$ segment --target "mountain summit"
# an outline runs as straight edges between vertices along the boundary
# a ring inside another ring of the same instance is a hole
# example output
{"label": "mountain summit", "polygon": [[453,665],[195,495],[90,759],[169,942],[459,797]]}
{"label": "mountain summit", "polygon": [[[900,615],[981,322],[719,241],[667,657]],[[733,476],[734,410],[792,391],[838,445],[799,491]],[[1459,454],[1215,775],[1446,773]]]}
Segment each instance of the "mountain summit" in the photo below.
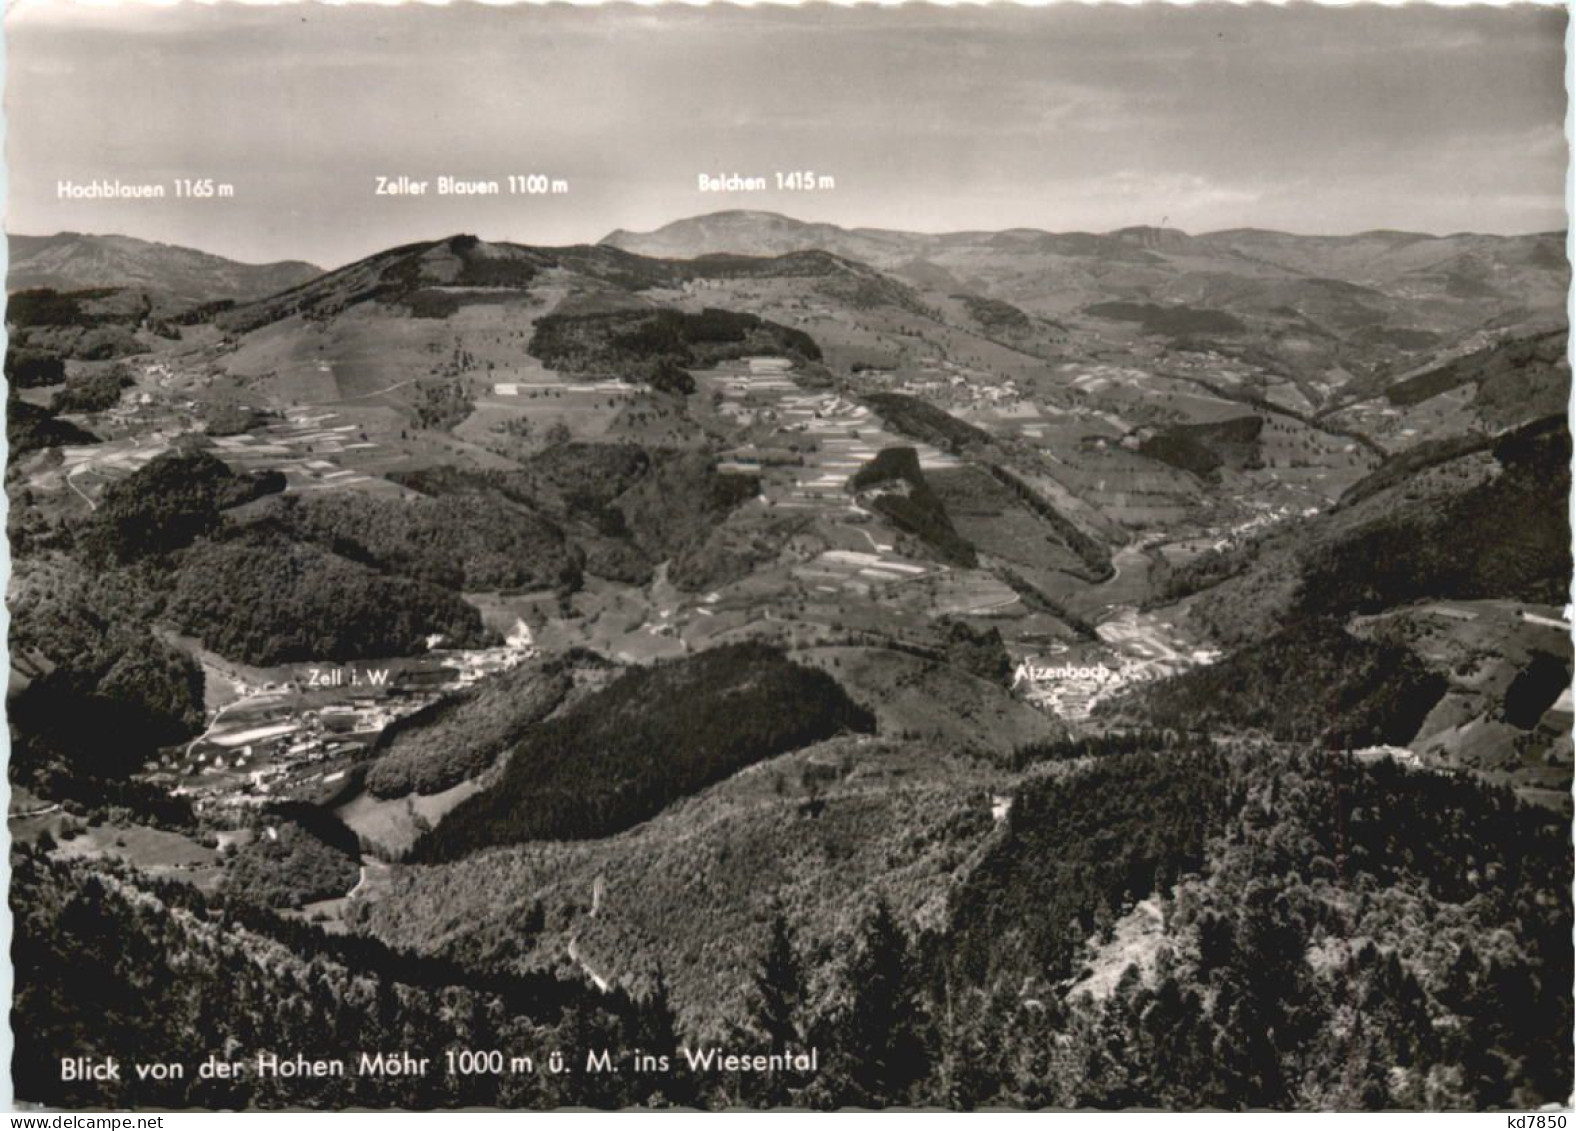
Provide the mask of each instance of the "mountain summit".
{"label": "mountain summit", "polygon": [[250,265],[189,248],[121,236],[63,232],[48,236],[9,236],[8,292],[45,287],[63,291],[105,287],[138,288],[170,298],[198,302],[221,300],[249,301],[291,287],[322,274],[321,269],[307,262],[291,261]]}

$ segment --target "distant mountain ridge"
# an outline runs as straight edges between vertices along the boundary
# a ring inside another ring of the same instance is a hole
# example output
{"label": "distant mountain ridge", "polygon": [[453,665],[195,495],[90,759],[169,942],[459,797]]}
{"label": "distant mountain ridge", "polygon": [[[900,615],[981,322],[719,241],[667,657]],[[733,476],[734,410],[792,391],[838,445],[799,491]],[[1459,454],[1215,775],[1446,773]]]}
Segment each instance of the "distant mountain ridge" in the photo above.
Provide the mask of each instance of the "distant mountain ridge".
{"label": "distant mountain ridge", "polygon": [[[1308,235],[1254,228],[1227,229],[1194,235],[1175,228],[1132,226],[1103,233],[1077,231],[1053,232],[1030,228],[929,233],[873,228],[844,228],[830,223],[801,221],[772,211],[729,210],[684,218],[645,233],[616,228],[599,243],[652,257],[691,258],[718,253],[769,256],[819,249],[891,270],[912,256],[972,248],[1140,259],[1143,253],[1230,256],[1266,262],[1302,273],[1320,273],[1339,278],[1366,270],[1372,279],[1438,265],[1457,256],[1497,250],[1508,259],[1551,268],[1562,266],[1565,232],[1502,235],[1462,232],[1439,236],[1408,231],[1375,230],[1346,235]],[[1298,256],[1310,263],[1287,262]]]}
{"label": "distant mountain ridge", "polygon": [[1191,346],[1201,340],[1310,383],[1341,382],[1358,370],[1407,371],[1420,350],[1481,347],[1494,337],[1542,332],[1563,327],[1571,273],[1562,232],[1504,236],[1464,233],[1441,235],[1381,230],[1321,237],[1245,228],[1195,235],[1170,227],[1129,227],[1106,233],[1027,230],[922,233],[805,222],[775,213],[730,210],[677,221],[650,232],[614,231],[601,246],[647,256],[704,263],[713,256],[786,256],[817,252],[871,267],[914,291],[919,302],[937,310],[953,300],[1006,303],[1042,325],[1113,341],[1133,336]]}
{"label": "distant mountain ridge", "polygon": [[134,288],[173,299],[199,302],[224,300],[249,301],[301,284],[323,273],[317,266],[297,260],[255,265],[242,263],[198,250],[123,236],[63,232],[47,236],[10,235],[7,292],[44,287],[63,291],[99,288]]}
{"label": "distant mountain ridge", "polygon": [[1569,272],[1563,231],[1509,236],[1462,233],[1441,235],[1379,230],[1341,236],[1312,236],[1246,228],[1192,235],[1174,228],[1130,227],[1107,233],[1049,232],[1025,228],[933,234],[809,223],[771,212],[725,211],[679,220],[647,233],[615,230],[601,244],[649,256],[686,259],[711,254],[776,255],[820,249],[925,283],[949,279],[962,286],[1020,271],[1034,275],[1082,275],[1072,266],[1078,261],[1095,261],[1139,270],[1131,283],[1140,287],[1177,272],[1283,280],[1324,278],[1382,290],[1431,291],[1456,299],[1497,297],[1521,303],[1536,302],[1562,290]]}

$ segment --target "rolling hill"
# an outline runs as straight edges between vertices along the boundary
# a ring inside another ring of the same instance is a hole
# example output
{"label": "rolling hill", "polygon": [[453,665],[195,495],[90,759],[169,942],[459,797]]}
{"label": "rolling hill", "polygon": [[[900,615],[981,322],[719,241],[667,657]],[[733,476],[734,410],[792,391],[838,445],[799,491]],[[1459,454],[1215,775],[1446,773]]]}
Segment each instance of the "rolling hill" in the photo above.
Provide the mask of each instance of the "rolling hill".
{"label": "rolling hill", "polygon": [[263,264],[242,263],[197,250],[122,236],[64,232],[48,236],[9,235],[8,292],[38,288],[66,291],[105,288],[138,288],[162,297],[198,303],[253,300],[296,285],[321,274],[321,268],[297,260]]}

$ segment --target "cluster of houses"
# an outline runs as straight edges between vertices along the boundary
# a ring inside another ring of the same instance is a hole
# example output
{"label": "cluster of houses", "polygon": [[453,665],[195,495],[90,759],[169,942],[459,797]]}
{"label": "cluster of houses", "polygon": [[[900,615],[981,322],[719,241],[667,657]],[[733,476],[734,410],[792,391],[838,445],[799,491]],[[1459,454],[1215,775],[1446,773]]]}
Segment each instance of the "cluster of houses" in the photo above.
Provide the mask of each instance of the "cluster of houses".
{"label": "cluster of houses", "polygon": [[[208,734],[164,758],[157,774],[172,778],[174,794],[198,797],[198,807],[260,804],[298,781],[305,769],[365,749],[390,725],[452,693],[469,688],[485,678],[502,673],[539,654],[529,628],[520,620],[502,646],[478,650],[433,651],[430,664],[408,665],[384,685],[349,687],[341,700],[302,707],[300,680],[241,687],[243,699],[220,712]],[[221,716],[244,705],[247,719],[238,728],[218,729]]]}

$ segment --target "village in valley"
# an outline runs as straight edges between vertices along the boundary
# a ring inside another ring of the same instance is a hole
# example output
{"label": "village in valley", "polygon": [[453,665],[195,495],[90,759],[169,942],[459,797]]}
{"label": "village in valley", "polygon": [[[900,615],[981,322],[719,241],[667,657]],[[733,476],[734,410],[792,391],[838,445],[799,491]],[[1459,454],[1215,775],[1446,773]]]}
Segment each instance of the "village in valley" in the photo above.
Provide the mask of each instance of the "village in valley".
{"label": "village in valley", "polygon": [[363,758],[387,727],[402,719],[539,655],[528,626],[518,621],[513,632],[498,647],[464,650],[445,649],[441,638],[433,638],[426,656],[327,664],[294,664],[268,669],[246,669],[217,657],[204,656],[211,696],[221,700],[204,732],[180,748],[168,751],[150,771],[148,779],[166,786],[173,795],[190,797],[197,812],[260,805],[273,800],[315,796],[344,779],[347,766]]}

